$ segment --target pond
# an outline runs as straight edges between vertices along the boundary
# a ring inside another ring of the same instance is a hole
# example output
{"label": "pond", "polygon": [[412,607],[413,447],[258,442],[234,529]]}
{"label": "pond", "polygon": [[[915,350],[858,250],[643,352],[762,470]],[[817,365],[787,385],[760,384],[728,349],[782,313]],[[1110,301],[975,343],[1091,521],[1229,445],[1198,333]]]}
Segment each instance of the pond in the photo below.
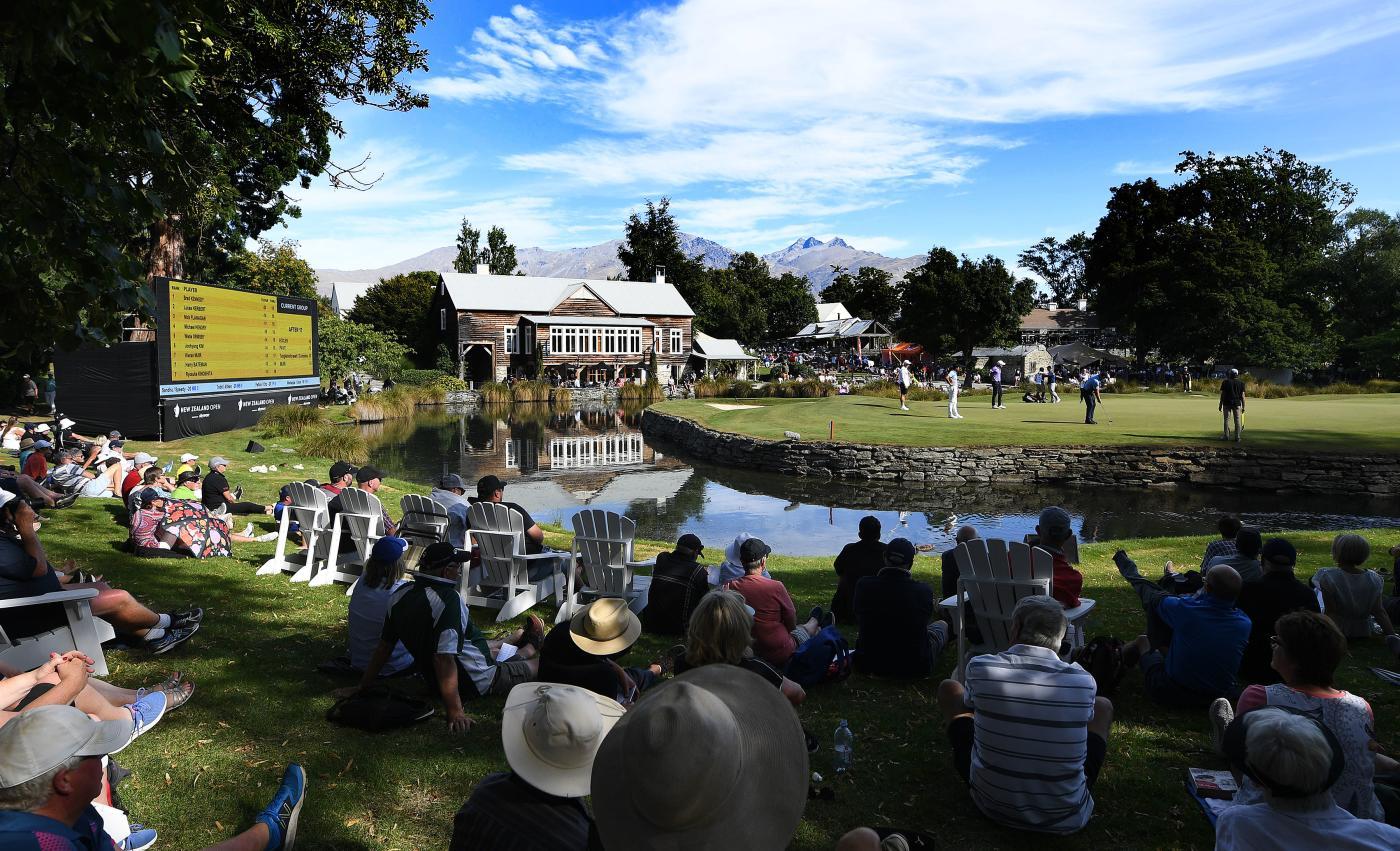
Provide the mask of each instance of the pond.
{"label": "pond", "polygon": [[974,524],[984,536],[1018,540],[1033,531],[1040,507],[1058,503],[1072,514],[1081,541],[1211,533],[1220,512],[1231,513],[1264,530],[1291,529],[1321,530],[1400,526],[1400,507],[1391,499],[1203,490],[1052,486],[953,486],[915,483],[830,481],[719,467],[646,440],[639,429],[640,411],[605,409],[551,411],[548,406],[518,405],[512,407],[434,413],[362,427],[370,440],[372,463],[397,477],[434,485],[443,473],[459,473],[470,485],[490,473],[510,482],[506,498],[524,506],[538,521],[564,524],[581,508],[599,508],[620,512],[636,520],[641,537],[672,541],[683,532],[696,532],[709,548],[719,549],[741,531],[761,536],[778,553],[797,555],[833,554],[853,539],[860,518],[871,513],[881,520],[885,540],[899,536],[943,550],[950,546],[958,525]]}

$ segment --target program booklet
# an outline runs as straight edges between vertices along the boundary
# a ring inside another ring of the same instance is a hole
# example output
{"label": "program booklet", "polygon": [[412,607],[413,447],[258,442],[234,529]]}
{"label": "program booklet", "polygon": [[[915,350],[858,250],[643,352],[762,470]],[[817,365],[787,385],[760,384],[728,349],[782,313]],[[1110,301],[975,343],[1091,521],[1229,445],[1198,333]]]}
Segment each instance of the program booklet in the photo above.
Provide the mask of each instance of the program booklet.
{"label": "program booklet", "polygon": [[1187,773],[1187,781],[1189,789],[1194,794],[1204,798],[1231,800],[1239,788],[1232,774],[1228,771],[1220,771],[1197,768],[1188,768]]}

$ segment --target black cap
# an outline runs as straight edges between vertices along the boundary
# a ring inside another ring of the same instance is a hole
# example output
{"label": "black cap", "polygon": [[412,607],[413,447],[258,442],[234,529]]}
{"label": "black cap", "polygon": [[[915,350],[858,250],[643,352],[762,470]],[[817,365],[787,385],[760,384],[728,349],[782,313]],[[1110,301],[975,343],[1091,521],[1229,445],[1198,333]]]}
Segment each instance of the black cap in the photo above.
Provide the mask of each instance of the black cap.
{"label": "black cap", "polygon": [[687,533],[679,537],[676,544],[677,549],[683,548],[697,555],[703,554],[703,546],[701,541],[695,534]]}
{"label": "black cap", "polygon": [[771,553],[771,548],[759,538],[749,538],[741,544],[739,552],[741,560],[745,566],[758,562]]}
{"label": "black cap", "polygon": [[356,482],[362,484],[377,479],[383,479],[382,473],[376,468],[369,465],[359,468],[355,473]]}
{"label": "black cap", "polygon": [[142,507],[147,506],[157,499],[165,499],[164,495],[158,490],[154,488],[144,488],[140,494],[140,500]]}
{"label": "black cap", "polygon": [[1264,543],[1260,551],[1260,556],[1262,560],[1289,566],[1296,566],[1297,556],[1296,548],[1288,540],[1281,538],[1273,538]]}
{"label": "black cap", "polygon": [[179,474],[177,478],[177,484],[182,484],[188,482],[199,480],[199,474],[193,470],[187,470]]}
{"label": "black cap", "polygon": [[333,482],[337,481],[344,476],[348,474],[354,475],[358,469],[355,466],[345,461],[339,461],[332,465],[329,471],[330,480]]}
{"label": "black cap", "polygon": [[470,556],[463,554],[450,542],[436,542],[427,547],[420,558],[419,563],[421,567],[432,569],[443,566],[454,561],[461,562]]}
{"label": "black cap", "polygon": [[506,486],[506,482],[495,475],[487,475],[478,480],[477,487],[478,495],[484,497],[498,490],[503,490]]}
{"label": "black cap", "polygon": [[907,568],[911,567],[917,551],[914,546],[907,538],[895,538],[887,544],[885,552],[885,562],[887,566],[902,567]]}

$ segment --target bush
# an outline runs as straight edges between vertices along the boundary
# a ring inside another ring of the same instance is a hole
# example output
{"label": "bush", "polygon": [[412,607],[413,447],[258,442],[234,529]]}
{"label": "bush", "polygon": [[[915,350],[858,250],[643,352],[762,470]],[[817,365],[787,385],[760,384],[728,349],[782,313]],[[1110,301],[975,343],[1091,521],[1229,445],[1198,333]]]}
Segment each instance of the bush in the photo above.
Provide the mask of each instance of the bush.
{"label": "bush", "polygon": [[754,389],[753,395],[760,397],[783,398],[822,398],[836,395],[837,389],[833,383],[812,379],[795,381],[773,382]]}
{"label": "bush", "polygon": [[706,377],[697,381],[694,386],[694,392],[695,398],[719,398],[752,396],[754,391],[751,383],[722,378],[710,378]]}
{"label": "bush", "polygon": [[571,390],[566,387],[558,387],[552,389],[550,401],[552,406],[558,408],[571,408],[573,403]]}
{"label": "bush", "polygon": [[368,445],[363,435],[354,427],[323,424],[304,429],[296,440],[298,450],[304,455],[333,460],[343,460],[355,464],[364,464],[369,460]]}
{"label": "bush", "polygon": [[465,381],[452,375],[443,373],[434,378],[427,386],[435,388],[440,388],[444,394],[454,392],[466,391],[468,388]]}
{"label": "bush", "polygon": [[434,369],[404,369],[396,379],[396,383],[402,385],[419,386],[431,384],[437,378],[447,374]]}
{"label": "bush", "polygon": [[1373,379],[1366,382],[1364,386],[1366,393],[1400,393],[1400,381],[1384,379]]}
{"label": "bush", "polygon": [[637,401],[652,402],[660,400],[664,395],[658,382],[649,381],[644,384],[625,383],[619,390],[618,394],[620,401]]}
{"label": "bush", "polygon": [[501,382],[484,382],[479,389],[482,402],[488,404],[509,404],[512,400],[512,391],[509,386]]}
{"label": "bush", "polygon": [[551,389],[547,382],[536,380],[519,381],[510,386],[510,398],[517,402],[549,402]]}
{"label": "bush", "polygon": [[371,401],[375,403],[382,409],[385,418],[406,417],[413,415],[422,394],[422,388],[398,385],[375,395]]}
{"label": "bush", "polygon": [[[852,388],[853,395],[871,396],[880,398],[897,399],[899,395],[897,383],[883,379],[869,382]],[[946,394],[942,391],[923,386],[918,386],[910,388],[907,398],[914,401],[941,401],[947,398]]]}
{"label": "bush", "polygon": [[348,408],[347,415],[350,419],[358,423],[381,422],[385,419],[385,410],[373,398],[359,399]]}
{"label": "bush", "polygon": [[324,423],[325,419],[324,411],[320,407],[280,404],[271,406],[264,412],[259,422],[259,428],[265,436],[296,436],[307,428]]}

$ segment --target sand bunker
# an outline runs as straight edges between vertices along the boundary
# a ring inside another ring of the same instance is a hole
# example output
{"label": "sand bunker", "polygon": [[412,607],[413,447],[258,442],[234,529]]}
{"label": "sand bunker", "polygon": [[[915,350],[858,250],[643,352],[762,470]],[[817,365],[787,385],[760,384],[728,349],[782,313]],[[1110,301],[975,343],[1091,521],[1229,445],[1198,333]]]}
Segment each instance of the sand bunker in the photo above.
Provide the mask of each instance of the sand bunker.
{"label": "sand bunker", "polygon": [[765,406],[741,404],[715,403],[706,403],[710,407],[718,410],[725,411],[755,409],[759,409]]}

